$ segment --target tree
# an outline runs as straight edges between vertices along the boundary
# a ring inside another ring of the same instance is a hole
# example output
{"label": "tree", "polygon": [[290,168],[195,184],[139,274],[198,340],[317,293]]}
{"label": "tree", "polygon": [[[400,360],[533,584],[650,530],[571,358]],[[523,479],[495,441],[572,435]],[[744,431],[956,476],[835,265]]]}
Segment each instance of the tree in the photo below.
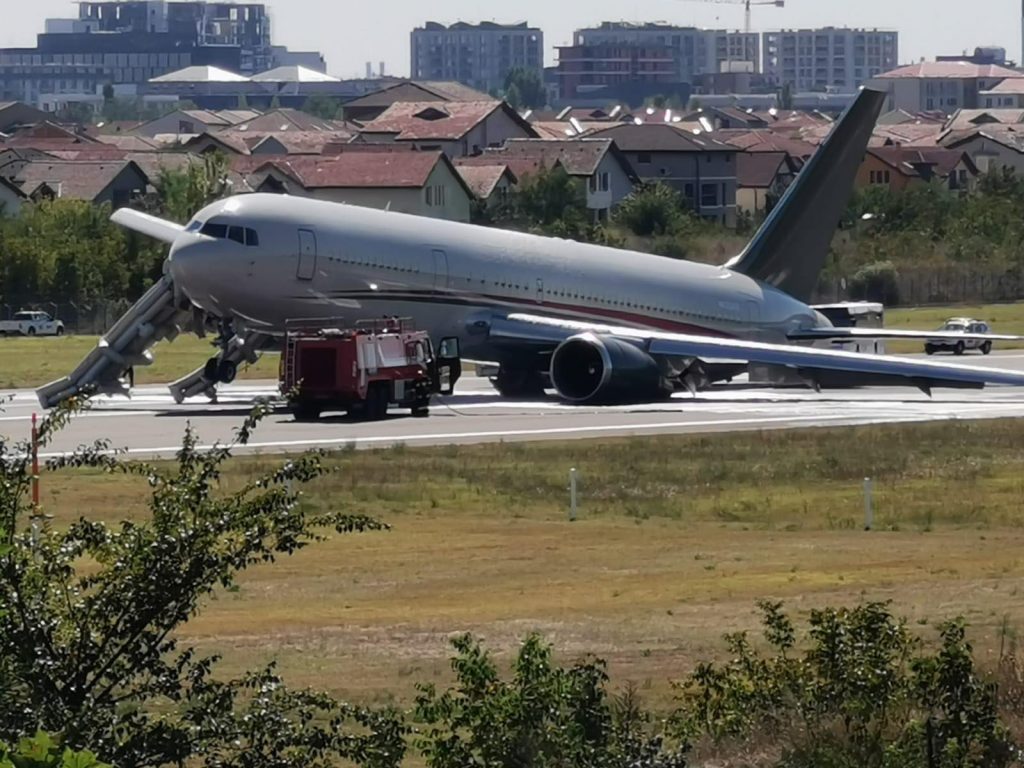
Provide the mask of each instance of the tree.
{"label": "tree", "polygon": [[[504,84],[505,98],[514,109],[537,109],[545,106],[547,102],[547,94],[540,73],[533,69],[521,67],[516,67],[509,70],[506,76]],[[510,97],[510,93],[516,99],[514,103]]]}
{"label": "tree", "polygon": [[338,99],[322,94],[315,94],[307,99],[302,108],[302,111],[325,120],[332,120],[337,119],[341,110],[341,103]]}
{"label": "tree", "polygon": [[626,227],[639,236],[661,235],[675,230],[680,224],[684,216],[683,202],[680,194],[669,186],[659,183],[641,185],[622,201],[615,213],[616,222]]}
{"label": "tree", "polygon": [[[69,749],[89,748],[117,768],[141,768],[190,763],[229,768],[263,765],[281,768],[329,768],[338,758],[371,768],[398,766],[404,753],[404,727],[390,711],[375,712],[344,705],[321,693],[289,690],[271,666],[227,681],[215,678],[216,657],[204,658],[178,642],[179,630],[201,610],[202,600],[218,589],[231,588],[242,570],[291,554],[321,539],[323,529],[348,534],[384,528],[377,521],[339,511],[316,512],[303,504],[294,486],[309,482],[326,472],[320,453],[294,458],[231,494],[218,487],[218,479],[235,449],[246,444],[268,409],[260,406],[245,420],[232,442],[205,452],[198,449],[198,437],[188,429],[174,470],[164,470],[144,464],[124,464],[101,442],[48,465],[48,471],[72,467],[89,467],[144,478],[152,490],[151,519],[110,526],[84,515],[64,531],[40,521],[27,498],[33,479],[29,445],[0,442],[0,621],[0,741],[10,742],[41,731],[60,733]],[[40,445],[47,446],[73,415],[73,406],[50,415],[40,426]]]}
{"label": "tree", "polygon": [[111,768],[110,766],[100,763],[93,753],[86,751],[75,751],[63,747],[58,740],[46,733],[39,733],[30,738],[23,738],[12,748],[0,743],[0,768]]}
{"label": "tree", "polygon": [[542,167],[536,173],[525,176],[513,196],[512,206],[515,215],[525,221],[528,226],[543,228],[558,224],[576,226],[586,222],[587,213],[586,202],[586,194],[581,183],[570,176],[560,164],[550,169]]}
{"label": "tree", "polygon": [[229,161],[222,152],[210,152],[201,156],[201,163],[190,163],[185,170],[175,170],[161,169],[156,186],[158,191],[160,208],[159,213],[165,217],[180,223],[185,223],[192,219],[199,210],[231,193],[231,189],[228,177]]}
{"label": "tree", "polygon": [[642,710],[632,690],[616,701],[607,693],[606,663],[596,659],[583,660],[567,668],[554,666],[552,648],[535,635],[526,638],[515,660],[511,680],[501,680],[496,665],[480,642],[467,634],[452,641],[457,654],[451,661],[456,677],[455,687],[439,693],[432,684],[420,685],[414,715],[426,727],[416,742],[430,768],[465,768],[469,766],[520,766],[534,768],[573,766],[580,768],[685,768],[688,743],[670,744],[651,727],[652,718]]}

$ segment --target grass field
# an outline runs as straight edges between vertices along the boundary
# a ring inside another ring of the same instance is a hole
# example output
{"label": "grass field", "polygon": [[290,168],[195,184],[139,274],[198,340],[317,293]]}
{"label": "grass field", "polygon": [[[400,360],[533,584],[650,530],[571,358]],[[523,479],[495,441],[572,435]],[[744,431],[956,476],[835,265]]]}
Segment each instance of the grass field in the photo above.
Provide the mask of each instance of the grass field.
{"label": "grass field", "polygon": [[[98,342],[98,336],[67,336],[60,338],[0,338],[0,389],[37,387],[69,374]],[[202,340],[188,334],[171,343],[161,343],[154,350],[155,364],[150,367],[141,367],[136,370],[136,384],[171,382],[200,367],[213,353],[210,339]],[[275,378],[277,374],[278,355],[266,355],[256,366],[245,367],[239,371],[239,378]]]}
{"label": "grass field", "polygon": [[[448,679],[446,639],[453,633],[472,630],[508,653],[529,630],[541,630],[566,657],[593,651],[609,659],[614,683],[634,682],[655,707],[668,703],[671,679],[683,676],[695,661],[721,653],[721,633],[756,626],[755,600],[768,597],[785,600],[797,611],[866,599],[888,599],[913,622],[967,615],[980,653],[992,653],[1000,625],[1024,626],[1024,424],[1008,421],[586,442],[338,452],[330,459],[335,471],[308,489],[307,502],[372,514],[393,526],[391,532],[338,537],[271,566],[246,573],[239,591],[219,595],[187,629],[187,639],[202,650],[223,652],[226,673],[276,659],[291,682],[316,686],[360,702],[410,702],[415,682]],[[108,519],[145,514],[146,488],[137,481],[77,471],[44,478],[44,505],[60,525],[83,513]],[[221,482],[231,489],[274,462],[258,457],[236,462]],[[877,530],[862,531],[862,478],[876,479]],[[571,465],[581,470],[581,520],[568,523],[566,483]]]}
{"label": "grass field", "polygon": [[[76,367],[97,342],[97,337],[72,337],[30,339],[14,338],[0,339],[0,389],[27,388],[36,387],[66,375]],[[935,307],[912,309],[894,309],[887,312],[886,322],[889,327],[932,330],[952,315],[966,315],[989,321],[998,332],[1024,335],[1024,303],[967,307]],[[155,363],[152,367],[136,369],[136,384],[169,383],[201,366],[211,355],[210,339],[201,340],[191,336],[183,336],[174,342],[161,344],[154,350]],[[240,379],[276,378],[278,356],[266,355],[258,364],[240,371]],[[919,352],[923,348],[920,342],[897,342],[886,345],[891,352]],[[996,348],[1009,349],[1024,346],[1012,343],[1001,343]]]}

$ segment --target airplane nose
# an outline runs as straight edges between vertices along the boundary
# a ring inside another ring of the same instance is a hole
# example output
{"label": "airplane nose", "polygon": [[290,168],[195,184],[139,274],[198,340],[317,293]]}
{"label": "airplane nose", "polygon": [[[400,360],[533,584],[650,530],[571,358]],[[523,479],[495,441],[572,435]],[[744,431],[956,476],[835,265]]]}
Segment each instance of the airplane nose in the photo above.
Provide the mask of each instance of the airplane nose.
{"label": "airplane nose", "polygon": [[211,279],[215,278],[214,270],[216,263],[209,251],[209,244],[199,241],[185,243],[177,243],[169,255],[169,273],[176,286],[182,291],[195,303],[206,309],[210,309]]}

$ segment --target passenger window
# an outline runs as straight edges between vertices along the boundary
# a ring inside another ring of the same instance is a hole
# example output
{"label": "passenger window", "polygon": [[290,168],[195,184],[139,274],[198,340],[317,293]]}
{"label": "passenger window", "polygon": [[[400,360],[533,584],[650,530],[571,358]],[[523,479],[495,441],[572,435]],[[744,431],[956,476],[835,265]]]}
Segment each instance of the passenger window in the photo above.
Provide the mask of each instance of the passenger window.
{"label": "passenger window", "polygon": [[229,239],[243,245],[245,244],[245,237],[244,228],[236,226],[229,227],[228,236]]}

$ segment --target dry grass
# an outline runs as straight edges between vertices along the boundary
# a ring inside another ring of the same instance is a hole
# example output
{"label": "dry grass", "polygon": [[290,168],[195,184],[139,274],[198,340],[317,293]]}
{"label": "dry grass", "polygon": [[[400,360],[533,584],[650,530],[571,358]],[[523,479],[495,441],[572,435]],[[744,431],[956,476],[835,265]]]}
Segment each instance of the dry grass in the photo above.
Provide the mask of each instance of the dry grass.
{"label": "dry grass", "polygon": [[[508,653],[528,631],[541,630],[567,657],[593,651],[609,659],[616,683],[635,682],[648,700],[662,706],[671,695],[669,680],[683,676],[695,661],[719,653],[722,632],[756,627],[755,600],[768,597],[785,600],[798,610],[865,599],[889,599],[911,620],[938,620],[962,613],[974,624],[978,649],[985,655],[997,647],[999,627],[1024,621],[1021,593],[1024,424],[1008,421],[694,437],[685,436],[584,443],[458,447],[338,453],[332,460],[338,470],[308,490],[307,502],[375,514],[393,526],[392,532],[333,538],[292,558],[246,574],[238,591],[220,595],[188,628],[187,639],[206,651],[223,652],[226,673],[277,658],[290,681],[322,687],[359,702],[410,701],[416,681],[448,679],[446,637],[470,629]],[[43,500],[60,525],[81,513],[110,520],[145,514],[145,488],[136,481],[79,472],[46,477]],[[879,531],[861,531],[860,479],[867,475],[877,478]],[[566,470],[578,465],[583,477],[582,520],[566,521]],[[227,489],[274,463],[266,457],[238,461],[223,479]]]}

